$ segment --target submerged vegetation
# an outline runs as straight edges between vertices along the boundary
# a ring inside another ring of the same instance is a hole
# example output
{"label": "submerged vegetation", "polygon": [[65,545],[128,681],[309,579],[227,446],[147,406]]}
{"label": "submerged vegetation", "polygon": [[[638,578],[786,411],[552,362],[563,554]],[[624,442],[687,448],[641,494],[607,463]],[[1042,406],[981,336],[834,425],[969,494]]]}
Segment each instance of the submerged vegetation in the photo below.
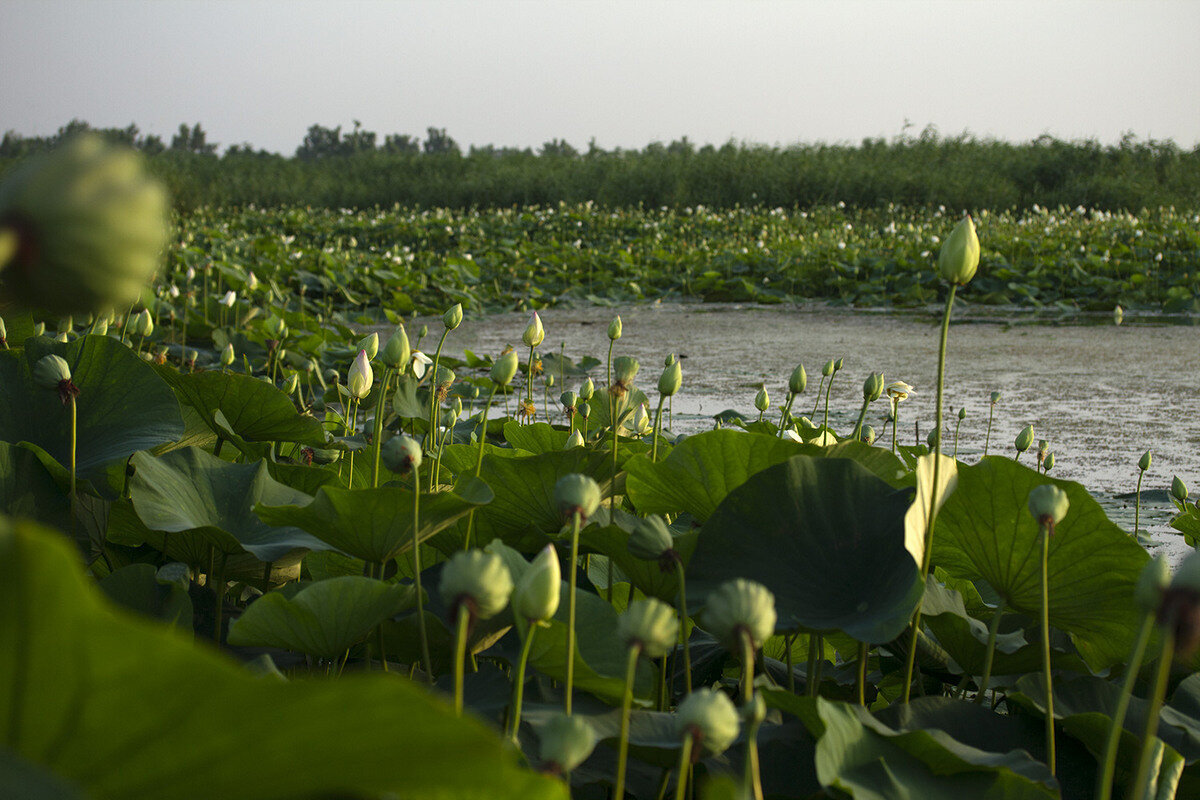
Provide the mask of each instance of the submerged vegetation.
{"label": "submerged vegetation", "polygon": [[[246,212],[189,216],[153,291],[113,312],[85,285],[57,284],[56,312],[7,306],[0,340],[0,795],[71,797],[211,797],[816,798],[1187,798],[1200,794],[1200,555],[1189,556],[1175,573],[1107,517],[1084,486],[1050,477],[1052,453],[1017,461],[1036,436],[1023,431],[1013,449],[979,435],[994,452],[971,464],[952,457],[941,403],[950,326],[941,326],[936,427],[927,447],[897,443],[894,430],[911,387],[901,375],[852,374],[841,357],[827,361],[814,393],[803,364],[747,395],[744,409],[689,437],[673,432],[669,398],[687,391],[689,374],[672,352],[645,366],[621,351],[636,333],[615,316],[592,353],[553,353],[536,310],[505,352],[478,355],[454,346],[465,312],[585,300],[592,292],[616,302],[673,293],[717,299],[697,290],[711,262],[714,285],[778,286],[829,270],[824,253],[856,254],[828,295],[796,288],[772,296],[910,297],[921,302],[978,302],[1003,286],[1025,298],[1163,307],[1194,269],[1196,224],[1186,214],[1122,215],[1067,211],[899,221],[830,207],[807,215],[768,211],[603,212],[585,206],[477,214]],[[58,278],[64,262],[31,245],[54,230],[54,215],[0,190],[0,271],[8,297],[32,303],[11,276]],[[854,430],[828,427],[830,387],[841,371],[864,387]],[[66,177],[62,193],[100,183],[99,211],[135,189],[93,163]],[[1060,263],[1098,239],[1119,264],[1110,275]],[[1176,529],[1195,546],[1200,510],[1175,478]],[[1046,264],[1003,255],[1012,230],[1037,232],[1029,255],[1051,250]],[[130,246],[100,215],[88,219],[97,253]],[[408,331],[401,315],[436,307],[435,331]],[[154,228],[162,209],[138,203],[117,215]],[[870,409],[890,414],[893,436],[875,444]],[[820,247],[812,262],[774,252],[788,242]],[[99,279],[111,260],[72,265]],[[1167,255],[1147,257],[1146,237]]]}

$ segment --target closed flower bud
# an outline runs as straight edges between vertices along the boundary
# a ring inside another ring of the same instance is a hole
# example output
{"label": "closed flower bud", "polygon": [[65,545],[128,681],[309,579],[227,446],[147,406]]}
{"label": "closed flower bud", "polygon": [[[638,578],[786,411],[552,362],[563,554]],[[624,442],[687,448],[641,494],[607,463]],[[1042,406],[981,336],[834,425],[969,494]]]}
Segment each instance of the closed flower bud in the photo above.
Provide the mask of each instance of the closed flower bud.
{"label": "closed flower bud", "polygon": [[864,425],[861,435],[861,441],[869,445],[875,441],[876,433],[872,425]]}
{"label": "closed flower bud", "polygon": [[523,343],[528,347],[536,347],[541,344],[545,336],[544,328],[537,311],[533,311],[530,320],[523,333],[522,338]]}
{"label": "closed flower bud", "polygon": [[220,300],[220,304],[227,308],[231,308],[236,304],[237,294],[232,290],[228,290]]}
{"label": "closed flower bud", "polygon": [[957,415],[960,422],[966,418],[967,414],[965,407],[960,407]]}
{"label": "closed flower bud", "polygon": [[1055,454],[1051,451],[1046,454],[1043,464],[1044,470],[1047,472],[1051,470],[1056,463]]}
{"label": "closed flower bud", "polygon": [[834,372],[840,371],[843,367],[844,363],[844,357],[839,357],[834,363]]}
{"label": "closed flower bud", "polygon": [[658,389],[660,394],[667,397],[672,396],[680,390],[682,378],[681,363],[676,360],[664,367],[664,369],[658,381]]}
{"label": "closed flower bud", "polygon": [[939,271],[943,279],[953,284],[964,285],[972,279],[978,267],[980,256],[980,246],[972,218],[968,214],[956,226],[941,248],[938,259]]}
{"label": "closed flower bud", "polygon": [[299,379],[297,373],[291,373],[284,383],[283,389],[284,393],[290,395],[296,392],[299,386]]}
{"label": "closed flower bud", "polygon": [[256,290],[260,282],[252,270],[248,274],[245,287],[248,292],[252,292]]}
{"label": "closed flower bud", "polygon": [[616,383],[627,387],[631,385],[640,368],[640,364],[635,358],[628,356],[620,356],[613,359],[612,367]]}
{"label": "closed flower bud", "polygon": [[1001,393],[997,391],[993,391],[990,395],[990,401],[991,405],[995,405],[1000,401],[1001,397]]}
{"label": "closed flower bud", "polygon": [[1121,325],[1124,317],[1124,310],[1120,305],[1117,305],[1113,308],[1112,315],[1113,320],[1116,325]]}
{"label": "closed flower bud", "polygon": [[394,369],[399,369],[406,365],[411,356],[411,347],[404,325],[398,325],[392,335],[384,346],[381,357],[382,362],[387,366]]}
{"label": "closed flower bud", "polygon": [[428,334],[428,325],[422,324],[418,331],[418,344],[419,340],[425,338]]}
{"label": "closed flower bud", "polygon": [[664,362],[664,366],[669,366],[674,363],[678,360],[674,353],[670,353],[665,357]]}
{"label": "closed flower bud", "polygon": [[351,397],[361,400],[368,395],[373,383],[373,371],[371,367],[365,350],[360,350],[349,370],[347,380],[347,387]]}
{"label": "closed flower bud", "polygon": [[630,423],[632,431],[637,435],[644,435],[651,432],[652,427],[647,407],[645,403],[638,406],[635,410]]}
{"label": "closed flower bud", "polygon": [[71,380],[71,372],[68,364],[65,359],[57,355],[52,354],[42,357],[35,365],[33,371],[34,382],[41,388],[57,390],[61,382]]}
{"label": "closed flower bud", "polygon": [[676,712],[676,731],[680,739],[691,737],[697,748],[710,755],[718,755],[728,749],[737,738],[740,726],[738,713],[732,702],[724,693],[712,688],[701,688],[688,695],[680,704]]}
{"label": "closed flower bud", "polygon": [[584,446],[585,442],[582,433],[578,430],[574,430],[569,436],[564,445],[564,449],[570,449]]}
{"label": "closed flower bud", "polygon": [[582,525],[596,511],[601,501],[601,493],[599,485],[591,477],[576,473],[562,476],[556,483],[554,493],[555,503],[563,520],[571,520],[576,512],[580,514]]}
{"label": "closed flower bud", "polygon": [[579,389],[578,394],[581,400],[586,401],[590,400],[594,393],[594,381],[589,377],[584,380]]}
{"label": "closed flower bud", "polygon": [[1147,562],[1140,574],[1134,590],[1135,600],[1142,611],[1146,613],[1151,613],[1159,609],[1163,592],[1170,583],[1171,576],[1169,563],[1160,553]]}
{"label": "closed flower bud", "polygon": [[659,658],[666,655],[673,650],[678,637],[679,625],[674,609],[661,601],[654,598],[634,601],[618,619],[617,635],[626,647],[639,646],[643,654],[650,658]]}
{"label": "closed flower bud", "polygon": [[272,339],[281,340],[286,338],[288,330],[286,324],[279,316],[273,315],[264,320],[264,329],[267,335]]}
{"label": "closed flower bud", "polygon": [[1014,441],[1015,449],[1020,453],[1027,451],[1031,446],[1033,442],[1035,434],[1032,425],[1028,425],[1020,431]]}
{"label": "closed flower bud", "polygon": [[1173,476],[1172,483],[1170,489],[1170,493],[1173,498],[1182,503],[1187,501],[1189,493],[1185,483],[1177,476]]}
{"label": "closed flower bud", "polygon": [[222,367],[229,367],[234,363],[236,356],[232,343],[227,343],[221,352],[219,360]]}
{"label": "closed flower bud", "polygon": [[131,326],[133,334],[143,337],[148,337],[153,333],[154,327],[153,319],[148,309],[143,309],[140,313],[135,316]]}
{"label": "closed flower bud", "polygon": [[55,313],[94,312],[111,307],[124,307],[135,301],[155,273],[168,238],[166,193],[144,168],[142,160],[134,151],[105,143],[98,135],[81,135],[9,172],[0,186],[0,228],[9,228],[17,234],[16,248],[3,277],[5,295],[25,306]]}
{"label": "closed flower bud", "polygon": [[91,325],[90,333],[94,335],[103,336],[107,335],[108,329],[108,321],[106,317],[100,317]]}
{"label": "closed flower bud", "polygon": [[546,621],[552,618],[559,607],[561,588],[561,570],[558,558],[553,545],[547,545],[535,558],[516,585],[513,592],[512,601],[514,612],[520,617],[531,622]]}
{"label": "closed flower bud", "polygon": [[1039,524],[1048,525],[1052,528],[1059,523],[1067,514],[1069,507],[1069,500],[1065,491],[1052,484],[1044,484],[1031,490],[1028,499],[1028,508],[1030,513]]}
{"label": "closed flower bud", "polygon": [[364,351],[368,360],[374,360],[378,354],[379,346],[379,336],[377,332],[373,332],[365,337],[357,344],[356,348],[360,351]]}
{"label": "closed flower bud", "polygon": [[927,445],[931,450],[937,447],[940,439],[939,430],[936,428],[932,428],[927,435]]}
{"label": "closed flower bud", "polygon": [[803,364],[798,364],[790,375],[788,384],[789,392],[793,394],[800,394],[804,392],[807,384],[807,375]]}
{"label": "closed flower bud", "polygon": [[754,399],[754,407],[761,412],[765,412],[770,406],[769,396],[765,384],[762,384]]}
{"label": "closed flower bud", "polygon": [[774,596],[767,588],[756,582],[744,579],[735,579],[721,584],[709,597],[704,616],[704,625],[722,645],[736,653],[741,653],[741,636],[743,632],[749,635],[754,648],[758,649],[774,632],[777,617]]}
{"label": "closed flower bud", "polygon": [[403,434],[388,439],[381,447],[381,459],[387,469],[392,472],[401,475],[406,475],[415,468],[419,468],[422,462],[422,453],[420,445],[410,436]]}
{"label": "closed flower bud", "polygon": [[540,730],[540,757],[551,773],[562,774],[573,771],[589,757],[594,749],[597,739],[594,729],[584,716],[570,716],[559,713],[552,717]]}
{"label": "closed flower bud", "polygon": [[585,421],[590,415],[590,406],[587,402],[582,402],[576,406],[576,413],[580,415]]}
{"label": "closed flower bud", "polygon": [[498,386],[506,386],[513,380],[518,368],[518,357],[515,350],[511,350],[498,357],[493,364],[490,373],[491,380]]}
{"label": "closed flower bud", "polygon": [[613,341],[620,339],[622,335],[622,322],[620,317],[618,314],[609,324],[607,331],[608,338]]}
{"label": "closed flower bud", "polygon": [[454,330],[461,324],[463,317],[463,309],[461,303],[457,303],[444,313],[442,318],[444,325],[447,330]]}
{"label": "closed flower bud", "polygon": [[1139,470],[1146,471],[1150,468],[1152,461],[1152,455],[1150,450],[1148,450],[1140,457],[1138,464]]}
{"label": "closed flower bud", "polygon": [[873,402],[879,398],[882,394],[884,386],[884,377],[882,373],[876,372],[872,372],[864,382],[863,387],[863,396],[865,401],[869,402]]}
{"label": "closed flower bud", "polygon": [[652,514],[638,522],[627,542],[628,551],[637,558],[648,561],[660,561],[664,556],[674,552],[674,539],[662,516]]}
{"label": "closed flower bud", "polygon": [[826,377],[832,376],[835,371],[835,362],[833,359],[829,359],[824,365],[822,369],[822,375]]}
{"label": "closed flower bud", "polygon": [[459,551],[443,567],[439,591],[442,601],[455,612],[461,604],[466,603],[473,620],[486,620],[501,612],[508,605],[513,589],[512,577],[502,558],[496,554],[477,549]]}

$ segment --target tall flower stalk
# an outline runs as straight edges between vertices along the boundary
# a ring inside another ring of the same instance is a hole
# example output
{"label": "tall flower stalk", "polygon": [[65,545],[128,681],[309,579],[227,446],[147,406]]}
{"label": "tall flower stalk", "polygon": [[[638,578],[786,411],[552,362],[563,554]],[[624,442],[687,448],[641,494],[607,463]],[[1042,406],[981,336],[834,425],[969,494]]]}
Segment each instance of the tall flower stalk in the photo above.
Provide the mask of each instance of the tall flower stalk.
{"label": "tall flower stalk", "polygon": [[573,695],[578,552],[580,531],[583,525],[599,506],[601,498],[600,488],[592,478],[579,474],[569,474],[559,479],[555,487],[555,502],[562,519],[572,525],[568,583],[568,628],[566,642],[566,669],[564,699],[564,710],[567,715],[572,714]]}
{"label": "tall flower stalk", "polygon": [[1052,669],[1050,643],[1049,602],[1049,547],[1056,525],[1060,523],[1069,510],[1069,501],[1065,492],[1052,484],[1044,484],[1031,490],[1028,501],[1029,511],[1040,526],[1041,560],[1041,604],[1040,613],[1042,654],[1045,703],[1045,732],[1047,763],[1051,773],[1056,773],[1056,761]]}

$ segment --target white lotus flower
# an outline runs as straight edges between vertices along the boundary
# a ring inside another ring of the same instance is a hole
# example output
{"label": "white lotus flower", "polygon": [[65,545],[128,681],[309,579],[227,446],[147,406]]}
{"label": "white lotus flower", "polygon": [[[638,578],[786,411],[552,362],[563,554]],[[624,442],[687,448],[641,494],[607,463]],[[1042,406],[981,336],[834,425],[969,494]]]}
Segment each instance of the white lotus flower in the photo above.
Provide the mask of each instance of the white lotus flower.
{"label": "white lotus flower", "polygon": [[798,443],[803,443],[803,441],[799,434],[796,432],[794,428],[787,428],[782,432],[782,437]]}
{"label": "white lotus flower", "polygon": [[349,370],[347,381],[347,387],[351,396],[360,400],[368,395],[373,383],[373,372],[365,350],[360,350]]}
{"label": "white lotus flower", "polygon": [[420,351],[415,350],[410,354],[411,366],[414,377],[420,380],[425,374],[428,368],[434,361]]}
{"label": "white lotus flower", "polygon": [[909,395],[916,393],[914,387],[902,381],[894,381],[886,386],[885,391],[889,398],[897,402],[908,399]]}

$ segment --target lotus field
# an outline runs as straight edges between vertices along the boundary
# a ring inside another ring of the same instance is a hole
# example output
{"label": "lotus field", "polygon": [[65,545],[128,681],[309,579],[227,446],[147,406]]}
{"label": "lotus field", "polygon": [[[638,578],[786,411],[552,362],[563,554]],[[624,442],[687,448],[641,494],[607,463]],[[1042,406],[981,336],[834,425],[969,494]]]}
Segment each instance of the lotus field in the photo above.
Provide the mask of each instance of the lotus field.
{"label": "lotus field", "polygon": [[[956,460],[958,431],[941,401],[955,303],[1051,305],[1066,311],[1132,306],[1177,312],[1196,310],[1196,218],[1170,209],[1124,216],[1067,209],[988,214],[849,210],[613,211],[585,206],[481,212],[199,211],[166,233],[164,200],[136,162],[89,139],[11,173],[0,187],[0,270],[5,297],[0,393],[0,796],[69,798],[946,798],[1200,798],[1200,555],[1175,568],[1109,519],[1084,486],[1056,479],[1031,427],[1011,443],[987,433],[981,460]],[[795,369],[748,393],[740,411],[687,436],[675,430],[671,399],[688,392],[688,372],[672,352],[647,365],[621,352],[638,333],[622,326],[619,304],[664,297],[786,302],[813,296],[856,305],[940,304],[938,367],[937,423],[926,447],[896,437],[912,387],[898,376],[798,348]],[[562,353],[534,308],[592,301],[618,305],[591,352]],[[480,312],[518,307],[530,312],[504,352],[472,353],[454,341]],[[834,380],[863,382],[856,426],[830,429],[828,397]],[[1200,510],[1176,477],[1174,526],[1192,547],[1200,540]]]}

